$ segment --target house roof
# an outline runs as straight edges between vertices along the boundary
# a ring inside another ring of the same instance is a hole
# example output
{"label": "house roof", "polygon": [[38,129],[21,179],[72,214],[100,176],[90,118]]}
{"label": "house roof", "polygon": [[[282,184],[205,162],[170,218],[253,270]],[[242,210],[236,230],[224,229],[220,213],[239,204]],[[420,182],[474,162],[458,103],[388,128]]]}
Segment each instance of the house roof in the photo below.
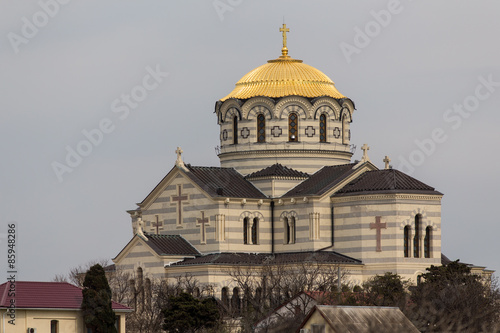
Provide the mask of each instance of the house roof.
{"label": "house roof", "polygon": [[317,305],[307,316],[296,332],[299,332],[304,326],[314,312],[318,311],[330,327],[333,332],[354,332],[358,333],[379,332],[393,332],[418,333],[419,331],[403,313],[396,307],[382,307],[360,306],[339,306]]}
{"label": "house roof", "polygon": [[[15,295],[9,296],[10,281],[0,285],[0,308],[8,308],[10,304],[10,299],[15,299],[16,308],[36,308],[65,309],[80,309],[82,301],[82,289],[66,282],[39,282],[15,281]],[[118,311],[132,311],[129,307],[113,301],[112,306],[113,310]]]}
{"label": "house roof", "polygon": [[174,235],[152,234],[144,233],[148,240],[146,243],[148,245],[159,255],[178,255],[197,256],[201,253],[189,242],[181,235]]}
{"label": "house roof", "polygon": [[265,195],[233,168],[209,167],[190,166],[192,165],[186,165],[189,171],[185,174],[206,192],[213,197],[226,197],[249,198],[266,198]]}
{"label": "house roof", "polygon": [[356,171],[352,168],[357,164],[351,163],[352,164],[347,164],[331,166],[325,166],[312,175],[307,179],[286,193],[284,197],[294,196],[315,195],[322,195],[348,176]]}
{"label": "house roof", "polygon": [[218,253],[205,255],[191,259],[186,259],[180,262],[172,264],[171,266],[179,266],[202,265],[208,264],[221,265],[227,264],[236,265],[259,265],[275,263],[276,264],[289,264],[307,262],[313,262],[335,264],[335,263],[352,264],[361,264],[361,261],[332,251],[309,251],[307,252],[297,252],[269,254],[263,253]]}
{"label": "house roof", "polygon": [[368,192],[376,192],[421,193],[443,195],[432,187],[398,170],[392,169],[381,170],[367,171],[352,181],[334,194],[336,196],[348,195],[353,193]]}
{"label": "house roof", "polygon": [[306,179],[304,178],[309,178],[309,174],[284,166],[278,163],[275,164],[250,174],[245,177],[247,179],[251,179],[268,177],[272,177],[272,176],[276,177],[297,178]]}

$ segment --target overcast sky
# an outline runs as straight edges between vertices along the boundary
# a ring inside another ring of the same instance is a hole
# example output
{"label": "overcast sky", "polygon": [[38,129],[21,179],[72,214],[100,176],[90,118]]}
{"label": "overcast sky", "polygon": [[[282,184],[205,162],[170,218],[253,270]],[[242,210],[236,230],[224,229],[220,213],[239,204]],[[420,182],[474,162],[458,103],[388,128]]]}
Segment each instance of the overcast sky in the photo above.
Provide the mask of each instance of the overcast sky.
{"label": "overcast sky", "polygon": [[[7,0],[0,2],[0,139],[1,143],[0,184],[0,247],[0,270],[7,272],[7,224],[16,222],[18,280],[51,280],[55,275],[67,273],[70,268],[95,259],[114,258],[133,236],[127,209],[134,209],[174,165],[176,147],[181,145],[185,162],[201,166],[219,166],[214,147],[219,144],[219,130],[213,110],[215,102],[230,92],[245,73],[280,55],[281,35],[278,30],[284,18],[288,28],[289,55],[321,70],[334,81],[338,90],[355,101],[351,142],[358,146],[354,158],[359,160],[363,143],[370,145],[369,158],[382,169],[385,154],[392,158],[392,165],[442,192],[442,251],[449,257],[500,271],[498,234],[499,166],[500,82],[499,1],[427,1],[254,1],[245,0],[149,1]],[[133,93],[136,98],[128,101],[123,96]]]}

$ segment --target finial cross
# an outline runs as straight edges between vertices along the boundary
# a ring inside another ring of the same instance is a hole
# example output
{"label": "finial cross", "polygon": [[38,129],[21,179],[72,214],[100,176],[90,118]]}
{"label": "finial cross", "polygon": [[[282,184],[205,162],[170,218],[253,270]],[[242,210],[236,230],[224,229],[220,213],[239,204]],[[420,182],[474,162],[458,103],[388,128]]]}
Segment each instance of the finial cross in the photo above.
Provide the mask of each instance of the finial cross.
{"label": "finial cross", "polygon": [[286,33],[290,31],[290,29],[288,28],[286,28],[286,24],[283,23],[283,27],[278,30],[281,32],[282,32],[283,40],[283,47],[286,48],[287,46],[287,38]]}
{"label": "finial cross", "polygon": [[389,164],[391,160],[387,155],[386,155],[383,161],[385,164],[385,169],[389,169]]}
{"label": "finial cross", "polygon": [[365,161],[369,159],[368,158],[367,151],[370,149],[368,145],[365,143],[361,148],[363,151],[363,155],[362,159]]}

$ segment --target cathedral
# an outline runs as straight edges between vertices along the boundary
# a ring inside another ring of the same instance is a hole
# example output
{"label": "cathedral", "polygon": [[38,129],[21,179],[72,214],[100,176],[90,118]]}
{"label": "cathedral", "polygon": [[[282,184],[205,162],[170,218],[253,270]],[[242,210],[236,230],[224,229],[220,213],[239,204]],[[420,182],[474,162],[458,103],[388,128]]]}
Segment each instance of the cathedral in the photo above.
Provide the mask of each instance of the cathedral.
{"label": "cathedral", "polygon": [[355,117],[355,102],[338,91],[333,81],[321,71],[289,56],[286,41],[287,27],[282,25],[283,45],[280,56],[249,72],[237,82],[233,91],[216,102],[214,113],[220,130],[219,167],[193,166],[182,160],[182,148],[177,148],[175,165],[130,214],[133,233],[131,240],[113,260],[117,268],[162,279],[191,274],[200,282],[213,285],[216,297],[226,288],[235,288],[226,267],[260,265],[271,256],[282,262],[290,263],[314,260],[326,265],[339,265],[349,272],[349,279],[358,284],[377,274],[392,272],[414,281],[428,266],[441,264],[441,201],[443,194],[426,184],[391,167],[387,155],[380,169],[370,160],[366,143],[362,147],[363,155],[360,161],[352,161],[353,149],[350,126]]}

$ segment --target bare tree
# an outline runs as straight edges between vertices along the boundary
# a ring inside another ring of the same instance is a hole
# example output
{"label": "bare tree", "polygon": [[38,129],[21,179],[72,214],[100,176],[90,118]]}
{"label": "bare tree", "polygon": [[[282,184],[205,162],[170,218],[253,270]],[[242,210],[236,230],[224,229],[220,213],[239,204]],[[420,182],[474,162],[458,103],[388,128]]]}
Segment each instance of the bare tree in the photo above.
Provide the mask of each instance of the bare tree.
{"label": "bare tree", "polygon": [[[347,273],[344,269],[339,272],[338,265],[325,264],[315,261],[306,261],[295,263],[278,262],[271,257],[259,266],[236,266],[228,270],[227,274],[231,276],[242,296],[242,303],[238,305],[234,299],[226,308],[226,315],[240,318],[243,332],[251,332],[255,323],[265,318],[270,311],[285,302],[305,291],[319,291],[327,295],[337,291],[338,282],[345,280]],[[280,312],[276,312],[274,318],[262,326],[260,332],[288,332],[291,328],[295,329],[311,308],[311,302],[316,302],[312,297],[297,297],[295,301],[282,307]]]}

